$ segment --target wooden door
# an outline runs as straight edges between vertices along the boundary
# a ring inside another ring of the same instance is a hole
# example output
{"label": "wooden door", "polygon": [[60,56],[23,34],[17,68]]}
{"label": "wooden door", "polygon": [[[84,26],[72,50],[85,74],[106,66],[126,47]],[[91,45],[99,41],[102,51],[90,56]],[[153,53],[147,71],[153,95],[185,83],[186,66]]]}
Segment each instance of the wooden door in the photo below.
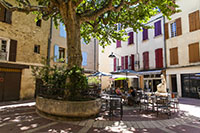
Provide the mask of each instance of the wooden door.
{"label": "wooden door", "polygon": [[4,83],[5,79],[4,81],[5,76],[4,78],[5,73],[4,72],[0,72],[0,102],[3,101],[3,97],[4,87]]}

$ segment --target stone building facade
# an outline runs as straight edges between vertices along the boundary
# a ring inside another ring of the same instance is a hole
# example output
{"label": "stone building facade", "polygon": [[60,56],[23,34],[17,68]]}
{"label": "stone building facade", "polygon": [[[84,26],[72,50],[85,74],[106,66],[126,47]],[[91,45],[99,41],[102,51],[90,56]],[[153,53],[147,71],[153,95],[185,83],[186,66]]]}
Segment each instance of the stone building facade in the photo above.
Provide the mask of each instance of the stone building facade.
{"label": "stone building facade", "polygon": [[186,97],[196,98],[200,98],[200,9],[200,0],[187,1],[189,0],[176,0],[176,3],[180,6],[181,12],[172,15],[170,20],[166,20],[165,26],[166,36],[166,42],[167,64],[167,68],[166,72],[167,76],[167,88],[170,88],[172,92],[178,92],[179,96]]}
{"label": "stone building facade", "polygon": [[[45,21],[39,20],[35,23],[35,15],[30,13],[28,15],[24,13],[16,12],[10,12],[1,5],[0,6],[2,9],[0,12],[0,80],[1,78],[0,85],[0,101],[13,100],[24,99],[33,97],[35,92],[35,86],[34,79],[32,75],[30,66],[36,66],[41,65],[41,61],[42,57],[47,58],[48,41],[50,30],[50,21]],[[16,4],[13,0],[9,0],[7,1],[14,5]]]}

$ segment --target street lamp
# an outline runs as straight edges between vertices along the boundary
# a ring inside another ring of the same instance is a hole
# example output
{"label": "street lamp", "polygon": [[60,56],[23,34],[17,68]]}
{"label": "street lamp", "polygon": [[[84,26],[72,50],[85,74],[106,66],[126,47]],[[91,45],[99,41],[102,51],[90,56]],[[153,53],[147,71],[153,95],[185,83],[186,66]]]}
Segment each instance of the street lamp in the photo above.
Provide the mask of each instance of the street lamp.
{"label": "street lamp", "polygon": [[111,54],[107,57],[112,58],[116,58],[116,57],[113,53],[112,51]]}

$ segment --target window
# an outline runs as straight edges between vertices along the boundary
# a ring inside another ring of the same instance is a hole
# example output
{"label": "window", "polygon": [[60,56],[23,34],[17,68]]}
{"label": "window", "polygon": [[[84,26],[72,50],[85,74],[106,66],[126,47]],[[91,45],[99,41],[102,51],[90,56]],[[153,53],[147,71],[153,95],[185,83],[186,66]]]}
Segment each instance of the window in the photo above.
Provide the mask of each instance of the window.
{"label": "window", "polygon": [[0,4],[0,21],[3,22],[10,24],[11,24],[12,14],[13,13],[5,8],[4,7],[4,6]]}
{"label": "window", "polygon": [[171,23],[171,37],[175,37],[176,35],[176,22],[172,22],[174,23]]}
{"label": "window", "polygon": [[178,64],[178,48],[177,47],[175,48],[171,48],[170,51],[170,65],[174,65]]}
{"label": "window", "polygon": [[189,28],[190,32],[200,29],[200,23],[199,10],[194,12],[189,14]]}
{"label": "window", "polygon": [[179,18],[174,21],[176,22],[171,23],[171,37],[173,37],[177,36],[182,35],[182,29],[181,22],[181,18]]}
{"label": "window", "polygon": [[121,40],[117,40],[116,44],[116,48],[122,47],[121,46]]}
{"label": "window", "polygon": [[0,60],[7,60],[7,41],[5,40],[0,40]]}
{"label": "window", "polygon": [[143,66],[144,70],[150,69],[149,68],[149,52],[144,52],[143,55]]}
{"label": "window", "polygon": [[37,19],[36,26],[41,27],[42,20],[40,18],[38,21]]}
{"label": "window", "polygon": [[189,44],[189,62],[192,63],[199,62],[200,61],[199,50],[199,43],[192,43],[194,44]]}
{"label": "window", "polygon": [[156,64],[156,68],[162,68],[163,66],[163,57],[162,48],[158,48],[160,49],[156,49],[155,52],[155,58]]}
{"label": "window", "polygon": [[158,21],[154,23],[155,31],[155,36],[161,35],[162,34],[161,31],[161,20]]}
{"label": "window", "polygon": [[59,26],[60,30],[60,36],[66,38],[67,35],[66,30],[64,24],[60,22],[60,28]]}
{"label": "window", "polygon": [[148,29],[144,29],[143,27],[143,41],[148,39]]}
{"label": "window", "polygon": [[133,37],[133,32],[129,32],[128,35],[129,36],[128,41],[128,45],[135,43],[134,42],[134,37],[133,39],[134,35]]}
{"label": "window", "polygon": [[60,47],[59,48],[59,59],[63,60],[65,57],[65,49]]}
{"label": "window", "polygon": [[40,45],[34,45],[34,53],[36,53],[40,54]]}

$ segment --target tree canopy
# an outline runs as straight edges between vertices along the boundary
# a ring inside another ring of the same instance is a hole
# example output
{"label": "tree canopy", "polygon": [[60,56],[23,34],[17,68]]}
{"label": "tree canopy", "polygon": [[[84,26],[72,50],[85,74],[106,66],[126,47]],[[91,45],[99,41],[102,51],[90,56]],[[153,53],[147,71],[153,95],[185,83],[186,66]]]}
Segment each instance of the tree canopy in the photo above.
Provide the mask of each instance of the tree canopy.
{"label": "tree canopy", "polygon": [[[122,40],[123,35],[126,34],[123,29],[129,27],[136,31],[141,28],[146,26],[144,25],[149,19],[149,18],[160,12],[165,16],[169,17],[169,16],[174,13],[178,11],[173,9],[178,7],[173,0],[36,0],[36,4],[32,4],[33,0],[16,0],[16,6],[10,4],[5,0],[0,0],[0,3],[4,5],[8,9],[12,11],[16,11],[28,13],[32,12],[37,14],[38,18],[43,18],[41,19],[47,20],[52,17],[55,25],[58,25],[60,21],[65,24],[66,28],[68,28],[67,21],[77,21],[78,19],[78,24],[80,24],[80,34],[88,43],[92,37],[97,38],[103,47],[106,45],[111,43],[111,41]],[[117,30],[117,25],[116,24],[120,23],[123,30]]]}

